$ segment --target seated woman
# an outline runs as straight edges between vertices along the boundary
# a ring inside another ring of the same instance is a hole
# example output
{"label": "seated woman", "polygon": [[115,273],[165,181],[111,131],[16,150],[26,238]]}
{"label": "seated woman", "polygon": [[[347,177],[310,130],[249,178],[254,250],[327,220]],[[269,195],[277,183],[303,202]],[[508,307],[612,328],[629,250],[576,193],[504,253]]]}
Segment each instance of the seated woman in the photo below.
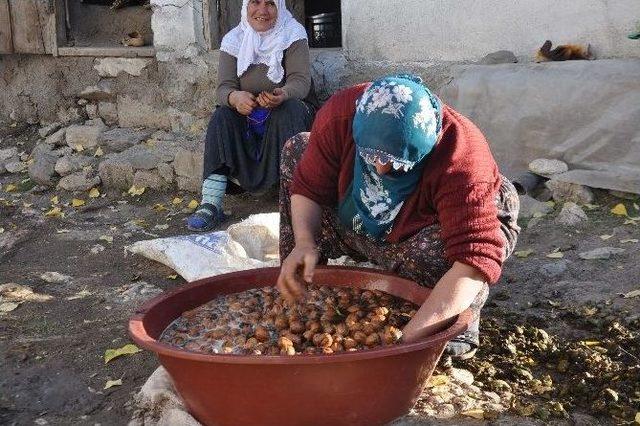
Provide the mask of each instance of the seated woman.
{"label": "seated woman", "polygon": [[484,137],[472,122],[439,101],[416,76],[401,75],[382,78],[372,83],[358,85],[336,93],[320,110],[310,133],[298,135],[284,146],[280,203],[280,255],[283,260],[277,286],[286,298],[295,299],[304,295],[303,281],[311,282],[316,263],[347,255],[358,261],[370,261],[393,273],[433,289],[429,297],[403,331],[403,341],[411,342],[436,332],[469,306],[475,315],[470,331],[449,343],[448,352],[456,357],[471,356],[479,343],[479,314],[488,294],[488,284],[494,284],[500,276],[503,262],[513,251],[519,231],[517,224],[519,200],[514,186],[500,174]]}
{"label": "seated woman", "polygon": [[292,136],[310,129],[317,105],[312,88],[307,37],[305,30],[285,7],[285,0],[243,0],[240,24],[225,35],[221,44],[218,74],[217,101],[219,105],[211,117],[205,141],[204,170],[201,206],[187,221],[188,229],[195,231],[210,230],[224,220],[222,201],[230,181],[244,190],[252,192],[264,192],[279,181],[279,167],[282,145]]}

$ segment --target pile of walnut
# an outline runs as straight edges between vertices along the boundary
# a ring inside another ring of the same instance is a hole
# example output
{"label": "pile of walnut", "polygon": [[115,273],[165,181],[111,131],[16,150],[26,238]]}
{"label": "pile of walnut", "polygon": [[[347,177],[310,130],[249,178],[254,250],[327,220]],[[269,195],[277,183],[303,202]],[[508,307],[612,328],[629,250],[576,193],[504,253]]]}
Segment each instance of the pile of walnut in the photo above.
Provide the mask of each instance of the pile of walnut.
{"label": "pile of walnut", "polygon": [[191,351],[210,354],[219,353],[228,354],[261,355],[331,354],[346,351],[353,351],[397,343],[402,336],[401,330],[415,314],[417,306],[404,300],[376,290],[371,291],[347,287],[311,286],[307,290],[307,296],[304,301],[290,306],[273,287],[267,287],[219,297],[208,303],[185,313],[171,324],[162,334],[160,341]]}

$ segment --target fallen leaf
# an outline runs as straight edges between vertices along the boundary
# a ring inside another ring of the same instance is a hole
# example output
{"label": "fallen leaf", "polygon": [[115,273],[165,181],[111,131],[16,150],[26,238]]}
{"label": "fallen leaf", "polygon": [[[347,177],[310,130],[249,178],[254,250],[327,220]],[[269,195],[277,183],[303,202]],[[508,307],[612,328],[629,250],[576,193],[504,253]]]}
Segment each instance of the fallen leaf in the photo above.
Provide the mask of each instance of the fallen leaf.
{"label": "fallen leaf", "polygon": [[0,234],[4,233],[5,231],[6,230],[2,227],[0,227]]}
{"label": "fallen leaf", "polygon": [[589,210],[594,210],[601,207],[600,205],[592,204],[586,203],[588,204],[584,204],[584,208],[585,207]]}
{"label": "fallen leaf", "polygon": [[128,355],[132,355],[143,351],[134,344],[128,344],[120,348],[114,349],[106,349],[104,356],[105,364],[118,357]]}
{"label": "fallen leaf", "polygon": [[433,375],[429,380],[426,386],[428,388],[430,388],[447,384],[451,381],[447,375]]}
{"label": "fallen leaf", "polygon": [[640,241],[637,239],[623,239],[619,242],[624,244],[627,243],[637,243]]}
{"label": "fallen leaf", "polygon": [[172,280],[176,280],[178,276],[177,274],[172,274],[174,275],[168,275],[167,278]]}
{"label": "fallen leaf", "polygon": [[45,216],[48,217],[64,217],[64,213],[62,212],[61,208],[56,206],[57,207],[54,207],[45,213]]}
{"label": "fallen leaf", "polygon": [[12,311],[16,309],[20,304],[19,302],[4,302],[0,303],[0,313],[7,313]]}
{"label": "fallen leaf", "polygon": [[636,412],[635,418],[635,422],[638,424],[640,424],[640,412],[638,412],[637,414]]}
{"label": "fallen leaf", "polygon": [[5,192],[12,192],[16,190],[17,189],[16,185],[12,184],[9,184],[4,188]]}
{"label": "fallen leaf", "polygon": [[100,196],[100,193],[98,189],[96,188],[92,188],[89,192],[89,194],[88,194],[90,198],[96,198]]}
{"label": "fallen leaf", "polygon": [[104,155],[104,153],[102,149],[100,148],[102,147],[98,147],[95,152],[94,155],[95,157],[99,157]]}
{"label": "fallen leaf", "polygon": [[626,216],[628,216],[627,210],[624,204],[620,203],[611,209],[611,213],[615,215]]}
{"label": "fallen leaf", "polygon": [[633,202],[633,206],[636,211],[640,211],[640,206],[638,204],[634,203]]}
{"label": "fallen leaf", "polygon": [[547,301],[550,306],[557,307],[561,306],[561,303],[556,301],[549,300]]}
{"label": "fallen leaf", "polygon": [[461,413],[461,414],[465,416],[475,418],[473,419],[483,420],[484,418],[484,410],[480,409],[471,409],[473,410],[468,410]]}
{"label": "fallen leaf", "polygon": [[620,293],[619,295],[624,298],[627,299],[629,298],[640,297],[640,289],[636,289],[638,290],[634,290],[627,293]]}
{"label": "fallen leaf", "polygon": [[540,212],[534,212],[532,216],[534,218],[541,218],[546,216],[546,213]]}
{"label": "fallen leaf", "polygon": [[113,243],[113,238],[112,236],[102,235],[99,238],[99,240],[105,241],[109,243]]}
{"label": "fallen leaf", "polygon": [[151,208],[154,210],[158,212],[166,211],[167,209],[163,204],[157,203],[158,204],[153,204],[155,205]]}
{"label": "fallen leaf", "polygon": [[56,194],[56,196],[51,197],[50,201],[52,205],[55,205],[59,203],[59,198]]}
{"label": "fallen leaf", "polygon": [[146,189],[145,187],[141,187],[139,188],[134,185],[128,190],[128,194],[129,194],[132,196],[138,196],[142,195],[145,191]]}
{"label": "fallen leaf", "polygon": [[169,228],[169,225],[167,224],[159,224],[154,226],[154,229],[159,230],[165,230]]}
{"label": "fallen leaf", "polygon": [[632,225],[636,226],[638,225],[638,221],[634,219],[627,219],[624,221],[624,225]]}
{"label": "fallen leaf", "polygon": [[117,379],[119,380],[111,380],[107,381],[103,389],[105,390],[115,386],[120,386],[123,384],[122,379]]}
{"label": "fallen leaf", "polygon": [[192,199],[189,203],[187,207],[188,209],[195,210],[199,205],[199,203],[194,199]]}
{"label": "fallen leaf", "polygon": [[559,251],[555,251],[546,255],[547,258],[558,259],[560,259],[564,257],[564,253],[563,253]]}
{"label": "fallen leaf", "polygon": [[66,298],[66,300],[70,301],[80,299],[82,299],[88,296],[92,295],[92,293],[85,289],[82,290],[71,296]]}
{"label": "fallen leaf", "polygon": [[84,151],[84,147],[80,144],[75,144],[73,148],[74,148],[75,151],[80,152]]}
{"label": "fallen leaf", "polygon": [[34,293],[32,289],[29,287],[13,283],[8,283],[0,285],[0,299],[6,302],[15,302],[20,303],[29,301],[30,302],[45,302],[54,298],[49,295]]}
{"label": "fallen leaf", "polygon": [[529,249],[527,250],[517,251],[514,253],[516,257],[521,258],[526,258],[535,252],[533,249]]}
{"label": "fallen leaf", "polygon": [[601,342],[600,341],[592,340],[581,341],[582,344],[588,347],[596,346],[600,346],[601,344]]}
{"label": "fallen leaf", "polygon": [[62,234],[69,233],[72,231],[68,229],[60,229],[55,231],[57,232],[55,233]]}
{"label": "fallen leaf", "polygon": [[605,234],[604,235],[600,235],[600,238],[604,241],[605,241],[613,237],[613,235],[609,235]]}
{"label": "fallen leaf", "polygon": [[182,203],[183,201],[183,199],[178,197],[176,197],[172,200],[172,204],[174,205],[178,205]]}
{"label": "fallen leaf", "polygon": [[74,207],[79,207],[85,205],[86,203],[84,200],[80,199],[73,198],[71,204]]}

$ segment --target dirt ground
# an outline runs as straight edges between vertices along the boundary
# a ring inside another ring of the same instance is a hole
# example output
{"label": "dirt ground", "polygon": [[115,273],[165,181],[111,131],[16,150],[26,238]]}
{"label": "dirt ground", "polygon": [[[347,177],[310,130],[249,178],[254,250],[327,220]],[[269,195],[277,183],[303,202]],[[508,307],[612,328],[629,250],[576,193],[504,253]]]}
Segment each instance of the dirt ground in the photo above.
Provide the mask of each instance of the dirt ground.
{"label": "dirt ground", "polygon": [[[131,343],[126,331],[127,319],[138,305],[155,291],[173,288],[184,283],[171,269],[137,256],[125,255],[124,246],[139,240],[185,233],[184,221],[192,195],[177,193],[145,193],[138,197],[114,191],[91,199],[87,193],[72,194],[34,187],[26,174],[0,176],[0,284],[13,283],[29,287],[37,294],[51,296],[48,300],[26,301],[0,317],[0,424],[125,425],[132,416],[132,398],[159,364],[152,354],[143,352],[104,363],[104,351]],[[601,191],[587,213],[588,221],[576,227],[563,227],[553,221],[560,207],[530,224],[523,221],[517,256],[507,260],[501,282],[494,287],[483,318],[483,346],[474,360],[454,362],[454,370],[441,367],[413,411],[401,421],[405,424],[632,424],[640,420],[640,296],[630,292],[640,289],[640,223],[609,212],[616,204],[624,203],[630,216],[640,216],[636,200],[622,200]],[[273,197],[231,196],[226,206],[236,221],[256,212],[276,211],[277,203]],[[18,143],[29,153],[34,140],[32,128],[5,136],[0,149]],[[608,259],[584,260],[578,254],[604,246],[625,249]],[[461,370],[473,375],[463,395],[456,395],[450,385]],[[121,379],[122,385],[104,389],[107,381]],[[65,216],[45,215],[58,206]],[[83,206],[71,207],[73,197],[85,201]],[[56,272],[68,277],[43,276],[47,272]]]}

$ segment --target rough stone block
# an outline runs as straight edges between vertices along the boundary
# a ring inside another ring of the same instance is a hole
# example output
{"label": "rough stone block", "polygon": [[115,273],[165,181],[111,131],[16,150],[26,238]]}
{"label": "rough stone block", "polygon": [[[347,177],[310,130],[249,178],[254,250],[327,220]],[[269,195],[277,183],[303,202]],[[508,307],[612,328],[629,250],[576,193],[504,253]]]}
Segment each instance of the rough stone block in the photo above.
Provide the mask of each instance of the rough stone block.
{"label": "rough stone block", "polygon": [[56,173],[62,176],[65,176],[78,171],[82,170],[84,167],[92,165],[95,161],[94,158],[81,155],[73,154],[71,155],[63,156],[56,162],[55,169]]}
{"label": "rough stone block", "polygon": [[572,202],[566,202],[560,212],[556,218],[556,223],[566,226],[575,226],[579,224],[588,220],[588,218],[584,211],[576,204]]}
{"label": "rough stone block", "polygon": [[163,189],[169,186],[167,182],[162,178],[157,170],[140,170],[135,172],[133,185],[139,188]]}
{"label": "rough stone block", "polygon": [[173,166],[170,164],[164,163],[162,163],[158,165],[157,169],[161,178],[166,182],[169,184],[173,183],[174,179],[174,175]]}
{"label": "rough stone block", "polygon": [[197,151],[192,151],[182,148],[176,153],[173,165],[176,175],[183,177],[195,178],[200,181],[203,173],[203,154]]}
{"label": "rough stone block", "polygon": [[168,113],[165,111],[159,110],[150,105],[141,102],[128,96],[118,96],[117,101],[118,123],[123,127],[142,127],[154,129],[171,129],[171,122]]}
{"label": "rough stone block", "polygon": [[94,86],[90,86],[84,89],[79,95],[80,98],[85,99],[91,101],[106,101],[111,100],[115,98],[115,94],[112,88],[112,82],[107,80],[101,80],[98,84]]}
{"label": "rough stone block", "polygon": [[36,146],[33,151],[32,154],[33,163],[29,167],[29,175],[31,180],[41,185],[49,186],[53,186],[53,179],[55,172],[54,168],[58,157],[56,153],[52,152],[48,145],[41,144]]}
{"label": "rough stone block", "polygon": [[66,140],[66,128],[62,128],[50,135],[45,139],[45,143],[52,146],[63,146]]}
{"label": "rough stone block", "polygon": [[87,191],[94,187],[99,185],[101,181],[100,177],[95,175],[94,171],[81,171],[62,177],[58,184],[58,188],[70,191]]}
{"label": "rough stone block", "polygon": [[105,58],[100,58],[95,60],[94,67],[97,70],[100,77],[109,77],[113,78],[116,77],[122,73],[126,73],[132,76],[141,76],[142,71],[153,61],[149,59],[137,58],[126,58],[109,57]]}
{"label": "rough stone block", "polygon": [[110,150],[118,152],[123,151],[133,146],[138,144],[148,138],[151,132],[137,130],[128,128],[116,128],[103,132],[99,141],[100,145],[104,145]]}
{"label": "rough stone block", "polygon": [[73,148],[79,145],[86,149],[87,148],[92,148],[98,146],[100,136],[107,127],[103,124],[101,125],[75,125],[69,126],[66,130],[66,139],[67,145]]}
{"label": "rough stone block", "polygon": [[103,185],[108,188],[120,189],[127,190],[132,186],[134,178],[134,171],[133,167],[130,163],[116,159],[108,159],[100,163],[98,173]]}
{"label": "rough stone block", "polygon": [[98,102],[98,115],[109,125],[114,125],[118,123],[118,119],[117,106],[115,102]]}
{"label": "rough stone block", "polygon": [[594,196],[590,188],[582,185],[551,179],[544,184],[551,190],[554,201],[560,202],[572,202],[580,204],[587,204],[593,202]]}

